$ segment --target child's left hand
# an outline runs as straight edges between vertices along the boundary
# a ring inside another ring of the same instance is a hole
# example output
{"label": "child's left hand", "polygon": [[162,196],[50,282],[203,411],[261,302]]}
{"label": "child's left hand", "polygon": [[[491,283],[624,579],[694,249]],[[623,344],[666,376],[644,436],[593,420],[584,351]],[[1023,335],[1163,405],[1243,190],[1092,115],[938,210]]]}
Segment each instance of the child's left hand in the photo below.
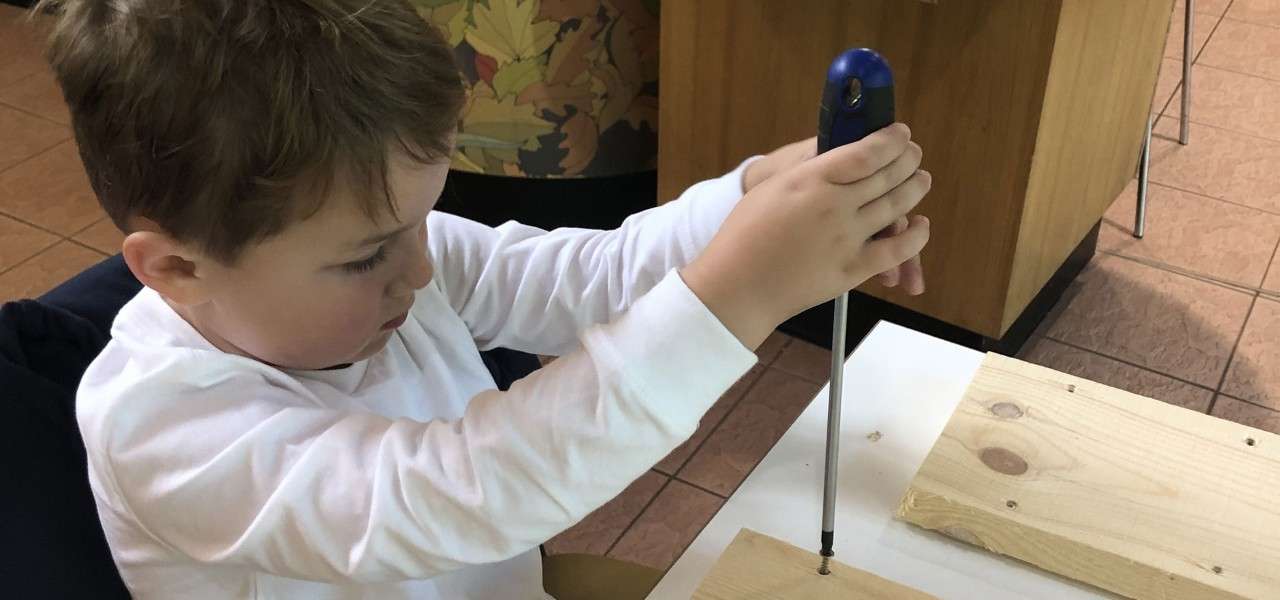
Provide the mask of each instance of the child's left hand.
{"label": "child's left hand", "polygon": [[[781,146],[762,158],[748,165],[743,175],[742,184],[744,194],[776,173],[783,172],[817,155],[817,136]],[[902,285],[909,295],[918,295],[924,293],[925,285],[920,255],[917,255],[901,265],[879,274],[876,278],[887,287]],[[907,228],[907,218],[903,217],[891,227],[876,235],[874,239],[881,239],[899,234]]]}

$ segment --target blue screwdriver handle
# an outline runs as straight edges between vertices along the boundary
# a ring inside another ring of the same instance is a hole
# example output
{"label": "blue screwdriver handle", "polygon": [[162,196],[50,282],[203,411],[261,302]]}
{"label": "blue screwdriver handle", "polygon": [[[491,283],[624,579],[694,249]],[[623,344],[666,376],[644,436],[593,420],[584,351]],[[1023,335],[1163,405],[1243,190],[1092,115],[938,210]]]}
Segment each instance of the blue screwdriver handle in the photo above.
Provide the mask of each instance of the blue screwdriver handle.
{"label": "blue screwdriver handle", "polygon": [[895,118],[893,76],[887,61],[875,51],[864,47],[843,51],[830,65],[824,87],[819,113],[818,140],[818,152],[823,153],[832,148],[857,141],[869,134],[893,123]]}

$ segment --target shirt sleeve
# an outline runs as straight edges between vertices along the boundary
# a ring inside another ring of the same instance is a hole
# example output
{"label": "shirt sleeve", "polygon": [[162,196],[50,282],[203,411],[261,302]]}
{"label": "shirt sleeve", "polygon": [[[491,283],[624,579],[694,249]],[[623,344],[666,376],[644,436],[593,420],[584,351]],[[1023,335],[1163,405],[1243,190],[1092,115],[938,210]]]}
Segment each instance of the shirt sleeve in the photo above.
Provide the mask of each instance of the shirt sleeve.
{"label": "shirt sleeve", "polygon": [[659,282],[670,271],[687,265],[704,249],[743,194],[741,176],[755,156],[722,177],[697,183],[674,201],[628,217],[619,228],[607,231],[569,228],[548,231],[512,222],[493,228],[446,213],[432,213],[428,219],[428,245],[436,264],[436,275],[451,304],[466,323],[481,350],[499,347],[547,355],[563,355],[577,344],[577,332],[590,325],[611,321]]}
{"label": "shirt sleeve", "polygon": [[698,300],[673,271],[613,322],[584,329],[580,348],[515,384],[508,392],[490,390],[473,397],[460,420],[423,422],[320,407],[295,379],[254,361],[211,351],[159,350],[117,339],[82,382],[77,412],[100,500],[164,548],[201,564],[239,566],[307,580],[376,582],[426,578],[454,569],[504,560],[530,550],[612,498],[693,432],[702,413],[757,360]]}

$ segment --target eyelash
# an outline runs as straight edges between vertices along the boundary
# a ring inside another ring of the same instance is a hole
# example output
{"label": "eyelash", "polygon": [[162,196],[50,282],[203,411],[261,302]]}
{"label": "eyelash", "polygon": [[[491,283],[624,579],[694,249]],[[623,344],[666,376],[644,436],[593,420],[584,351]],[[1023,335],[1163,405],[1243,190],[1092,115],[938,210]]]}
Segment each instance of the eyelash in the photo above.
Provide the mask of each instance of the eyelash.
{"label": "eyelash", "polygon": [[344,270],[353,273],[365,273],[370,271],[385,260],[387,256],[386,245],[379,247],[377,251],[371,256],[365,259],[359,261],[348,263],[343,265]]}

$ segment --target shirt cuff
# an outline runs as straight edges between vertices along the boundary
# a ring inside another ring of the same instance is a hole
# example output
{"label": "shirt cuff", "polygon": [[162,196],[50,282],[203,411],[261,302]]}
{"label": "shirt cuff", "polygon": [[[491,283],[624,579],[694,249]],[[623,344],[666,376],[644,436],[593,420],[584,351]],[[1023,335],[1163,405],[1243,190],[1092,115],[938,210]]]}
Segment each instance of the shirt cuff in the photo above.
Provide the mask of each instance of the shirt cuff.
{"label": "shirt cuff", "polygon": [[756,354],[741,343],[687,286],[676,270],[672,269],[658,284],[633,304],[622,318],[606,326],[587,333],[583,341],[600,355],[611,357],[629,388],[641,395],[656,418],[666,421],[672,426],[692,433],[703,413],[759,360]]}

